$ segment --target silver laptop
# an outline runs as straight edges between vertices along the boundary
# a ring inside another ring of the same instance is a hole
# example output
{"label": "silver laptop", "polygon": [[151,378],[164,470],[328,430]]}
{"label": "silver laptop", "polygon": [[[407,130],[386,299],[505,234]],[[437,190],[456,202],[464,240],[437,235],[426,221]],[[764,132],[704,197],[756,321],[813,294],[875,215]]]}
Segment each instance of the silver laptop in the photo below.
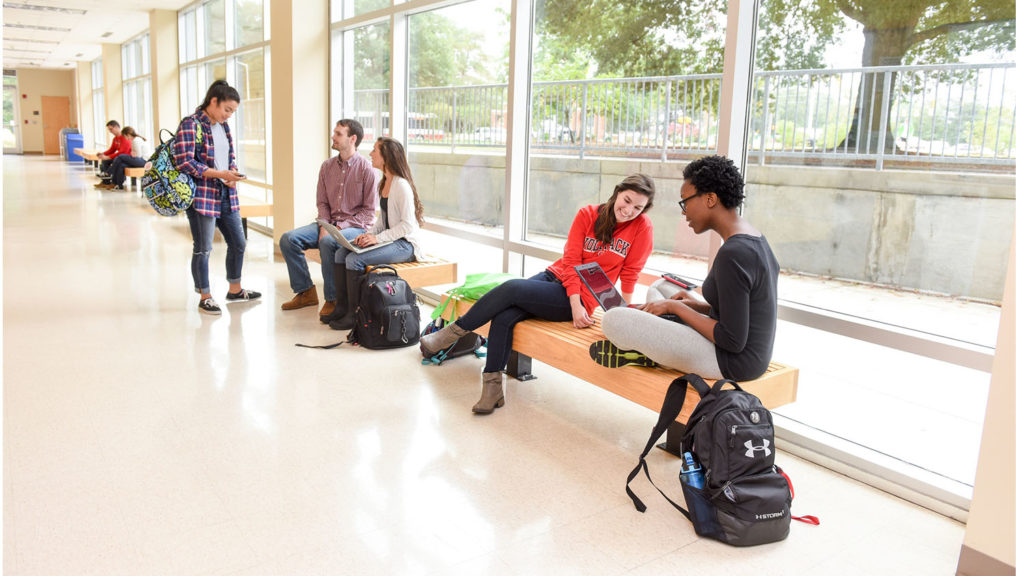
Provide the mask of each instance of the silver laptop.
{"label": "silver laptop", "polygon": [[328,231],[328,232],[340,245],[353,252],[358,253],[362,253],[382,247],[391,244],[391,241],[378,243],[368,247],[360,247],[354,244],[346,238],[336,226],[325,220],[321,219],[317,219],[317,223]]}

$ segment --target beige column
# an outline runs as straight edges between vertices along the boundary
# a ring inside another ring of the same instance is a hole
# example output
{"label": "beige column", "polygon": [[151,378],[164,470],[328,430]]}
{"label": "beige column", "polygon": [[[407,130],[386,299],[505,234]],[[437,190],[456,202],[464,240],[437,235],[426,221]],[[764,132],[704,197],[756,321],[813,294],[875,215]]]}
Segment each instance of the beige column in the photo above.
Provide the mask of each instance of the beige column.
{"label": "beige column", "polygon": [[152,107],[154,126],[151,133],[155,136],[154,142],[160,142],[159,133],[162,128],[175,132],[182,115],[180,111],[180,103],[177,12],[172,10],[151,10],[150,15],[149,39],[150,43],[150,64],[152,88]]}
{"label": "beige column", "polygon": [[1015,574],[1016,517],[1015,481],[1016,374],[1015,370],[1016,350],[1015,326],[1016,320],[1016,280],[1015,273],[1016,239],[1014,234],[1007,269],[996,350],[993,361],[992,375],[973,494],[965,535],[957,570],[957,576],[1009,576]]}
{"label": "beige column", "polygon": [[102,44],[102,62],[104,89],[104,96],[106,111],[104,126],[108,120],[117,120],[123,127],[124,123],[123,91],[122,82],[122,67],[121,48],[119,44]]}
{"label": "beige column", "polygon": [[92,144],[97,140],[97,129],[94,124],[92,94],[93,89],[91,71],[92,67],[91,62],[78,62],[76,69],[76,95],[78,114],[78,128],[83,137],[83,144],[85,148],[92,148]]}
{"label": "beige column", "polygon": [[271,124],[273,129],[272,152],[274,206],[273,210],[275,239],[295,227],[311,222],[316,215],[315,196],[319,166],[330,155],[329,140],[333,124],[329,116],[329,5],[327,0],[310,0],[300,3],[270,1],[270,71],[272,82],[270,93]]}

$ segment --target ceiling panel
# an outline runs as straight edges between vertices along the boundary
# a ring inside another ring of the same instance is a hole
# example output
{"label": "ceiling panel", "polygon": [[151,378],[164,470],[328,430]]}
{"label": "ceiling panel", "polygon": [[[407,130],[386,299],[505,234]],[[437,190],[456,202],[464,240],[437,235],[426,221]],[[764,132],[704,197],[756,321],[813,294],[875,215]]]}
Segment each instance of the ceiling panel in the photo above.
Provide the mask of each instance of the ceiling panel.
{"label": "ceiling panel", "polygon": [[[8,0],[3,3],[3,67],[8,68],[37,67],[70,69],[76,62],[96,60],[102,54],[102,44],[120,44],[147,30],[149,26],[149,12],[155,9],[178,10],[194,2],[190,0],[144,0],[140,1],[122,0]],[[75,11],[71,13],[46,9],[59,8]]]}

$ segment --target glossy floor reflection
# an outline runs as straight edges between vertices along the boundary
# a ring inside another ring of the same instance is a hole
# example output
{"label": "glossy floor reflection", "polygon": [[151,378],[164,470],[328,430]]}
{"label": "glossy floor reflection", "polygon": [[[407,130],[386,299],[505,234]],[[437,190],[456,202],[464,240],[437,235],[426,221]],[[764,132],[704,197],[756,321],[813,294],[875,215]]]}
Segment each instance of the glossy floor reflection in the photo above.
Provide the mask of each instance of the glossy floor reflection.
{"label": "glossy floor reflection", "polygon": [[[4,156],[3,573],[9,576],[45,575],[566,574],[953,574],[963,536],[963,525],[783,453],[778,458],[797,484],[796,512],[820,515],[821,527],[794,524],[789,540],[753,549],[738,549],[696,538],[690,526],[647,484],[634,485],[650,510],[637,514],[622,487],[654,421],[654,413],[537,363],[537,381],[510,384],[507,405],[489,417],[476,417],[468,410],[477,397],[480,360],[462,357],[439,367],[421,367],[416,350],[304,349],[294,343],[332,343],[340,336],[317,323],[314,308],[284,313],[279,305],[291,297],[284,264],[273,260],[273,240],[254,232],[246,254],[243,285],[264,292],[263,302],[228,304],[222,317],[200,316],[188,269],[191,247],[186,219],[159,217],[133,193],[95,190],[90,172],[52,157]],[[650,459],[653,475],[670,494],[678,494],[678,460],[656,452]],[[215,296],[224,304],[223,242],[218,238],[211,267]]]}

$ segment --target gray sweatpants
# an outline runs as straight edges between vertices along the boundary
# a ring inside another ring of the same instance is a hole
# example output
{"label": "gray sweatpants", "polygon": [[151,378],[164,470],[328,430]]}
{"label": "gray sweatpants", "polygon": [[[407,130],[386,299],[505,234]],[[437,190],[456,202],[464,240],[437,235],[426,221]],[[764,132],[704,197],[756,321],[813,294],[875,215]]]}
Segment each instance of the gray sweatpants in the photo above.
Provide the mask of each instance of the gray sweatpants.
{"label": "gray sweatpants", "polygon": [[[686,373],[695,373],[707,379],[716,380],[722,378],[714,344],[689,326],[661,318],[649,313],[626,307],[618,307],[605,312],[601,325],[605,335],[617,348],[640,351],[660,365]],[[647,302],[667,298],[679,291],[678,286],[659,279],[648,289]]]}

